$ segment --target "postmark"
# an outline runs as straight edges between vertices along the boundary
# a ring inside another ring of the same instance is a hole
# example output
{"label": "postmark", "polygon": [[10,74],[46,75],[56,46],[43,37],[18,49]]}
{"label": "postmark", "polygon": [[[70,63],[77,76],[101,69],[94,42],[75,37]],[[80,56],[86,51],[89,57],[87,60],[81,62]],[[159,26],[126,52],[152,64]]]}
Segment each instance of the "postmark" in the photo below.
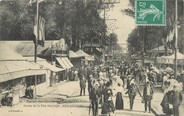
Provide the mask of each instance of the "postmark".
{"label": "postmark", "polygon": [[166,0],[136,0],[135,7],[135,16],[136,24],[139,26],[165,26],[166,24]]}

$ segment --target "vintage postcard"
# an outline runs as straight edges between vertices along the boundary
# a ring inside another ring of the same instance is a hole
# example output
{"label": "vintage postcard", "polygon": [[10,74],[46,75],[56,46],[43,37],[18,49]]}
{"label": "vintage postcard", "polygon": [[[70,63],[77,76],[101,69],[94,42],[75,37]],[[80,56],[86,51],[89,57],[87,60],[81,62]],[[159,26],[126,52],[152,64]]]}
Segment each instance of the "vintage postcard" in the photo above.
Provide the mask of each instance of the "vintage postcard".
{"label": "vintage postcard", "polygon": [[3,116],[97,116],[183,116],[184,110],[184,26],[184,0],[0,0],[0,115]]}

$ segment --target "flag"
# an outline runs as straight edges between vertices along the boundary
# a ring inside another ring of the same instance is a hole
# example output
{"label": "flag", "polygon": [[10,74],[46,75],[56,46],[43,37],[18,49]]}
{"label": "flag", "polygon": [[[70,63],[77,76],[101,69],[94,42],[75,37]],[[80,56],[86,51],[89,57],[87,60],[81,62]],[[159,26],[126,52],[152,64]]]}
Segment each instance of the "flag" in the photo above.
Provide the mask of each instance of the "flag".
{"label": "flag", "polygon": [[167,41],[172,41],[174,36],[174,29],[170,31],[167,37]]}
{"label": "flag", "polygon": [[38,44],[42,46],[43,47],[44,47],[45,35],[45,19],[43,17],[39,17],[39,28],[38,26],[39,31]]}
{"label": "flag", "polygon": [[37,42],[39,46],[40,44],[43,48],[44,47],[45,35],[45,19],[44,18],[40,16],[38,20],[38,22],[36,17],[35,15],[34,22],[34,32],[33,32],[36,38],[36,44]]}
{"label": "flag", "polygon": [[38,36],[37,31],[37,24],[38,26],[37,22],[38,24],[36,14],[34,17],[34,21],[33,32],[36,38],[36,42],[35,40],[36,44],[38,41],[38,39],[37,34]]}

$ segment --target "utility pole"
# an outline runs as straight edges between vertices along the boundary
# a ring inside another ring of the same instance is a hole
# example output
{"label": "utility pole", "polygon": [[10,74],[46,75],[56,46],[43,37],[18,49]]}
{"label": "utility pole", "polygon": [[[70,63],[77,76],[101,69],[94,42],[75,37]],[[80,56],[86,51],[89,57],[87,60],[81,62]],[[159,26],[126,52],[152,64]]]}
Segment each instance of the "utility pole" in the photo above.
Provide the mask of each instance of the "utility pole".
{"label": "utility pole", "polygon": [[144,66],[145,62],[144,58],[145,52],[145,35],[146,27],[144,25],[142,28],[142,38],[143,42],[142,53],[142,66]]}
{"label": "utility pole", "polygon": [[[121,3],[120,2],[120,0],[104,0],[103,2],[102,0],[102,5],[104,5],[103,10],[104,8],[104,23],[106,23],[106,19],[107,21],[106,16],[106,5],[113,4]],[[105,57],[104,48],[102,52],[103,52],[103,64],[105,60]],[[106,38],[106,30],[104,28],[104,41]],[[111,43],[112,43],[112,42],[111,41]]]}

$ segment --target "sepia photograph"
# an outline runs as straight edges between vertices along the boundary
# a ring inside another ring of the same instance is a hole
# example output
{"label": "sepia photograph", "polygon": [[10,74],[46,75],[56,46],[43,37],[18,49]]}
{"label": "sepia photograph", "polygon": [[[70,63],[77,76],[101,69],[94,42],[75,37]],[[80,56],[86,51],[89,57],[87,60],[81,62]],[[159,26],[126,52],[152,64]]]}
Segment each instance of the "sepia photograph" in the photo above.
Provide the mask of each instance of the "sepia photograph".
{"label": "sepia photograph", "polygon": [[3,116],[183,116],[184,114],[184,0],[0,0],[0,115]]}

